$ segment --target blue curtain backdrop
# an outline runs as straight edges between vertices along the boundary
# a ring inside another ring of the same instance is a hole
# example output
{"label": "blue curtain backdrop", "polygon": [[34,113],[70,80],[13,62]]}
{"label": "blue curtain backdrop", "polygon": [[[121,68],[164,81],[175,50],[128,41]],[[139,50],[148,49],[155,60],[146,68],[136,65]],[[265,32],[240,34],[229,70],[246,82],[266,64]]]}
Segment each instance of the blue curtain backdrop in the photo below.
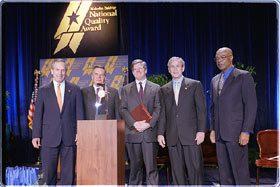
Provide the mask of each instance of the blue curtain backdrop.
{"label": "blue curtain backdrop", "polygon": [[[235,61],[256,67],[257,74],[255,78],[258,98],[258,113],[256,121],[255,131],[270,128],[276,128],[276,94],[277,42],[277,27],[276,4],[254,3],[119,3],[119,47],[114,54],[128,54],[130,63],[134,58],[140,58],[148,62],[148,74],[168,73],[166,63],[171,56],[181,56],[186,62],[185,76],[202,81],[208,101],[209,97],[208,92],[212,78],[218,71],[214,62],[215,51],[222,46],[227,46],[233,49]],[[2,34],[3,38],[3,66],[4,72],[3,88],[10,93],[7,103],[9,107],[4,118],[4,123],[8,125],[14,135],[27,140],[31,138],[31,132],[27,126],[27,114],[34,82],[33,70],[39,67],[39,58],[52,58],[53,37],[66,8],[68,3],[5,3],[2,7],[3,12],[2,16],[3,22]],[[113,55],[109,50],[107,55]],[[93,54],[90,56],[99,56],[99,54]]]}

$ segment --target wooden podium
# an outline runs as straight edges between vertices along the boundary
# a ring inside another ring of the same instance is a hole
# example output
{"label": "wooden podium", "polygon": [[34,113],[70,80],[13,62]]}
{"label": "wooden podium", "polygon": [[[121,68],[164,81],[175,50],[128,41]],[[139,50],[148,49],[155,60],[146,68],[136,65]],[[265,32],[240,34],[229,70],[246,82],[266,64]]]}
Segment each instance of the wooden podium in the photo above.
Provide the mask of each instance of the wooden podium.
{"label": "wooden podium", "polygon": [[123,119],[119,121],[115,120],[79,120],[77,130],[78,139],[77,144],[77,160],[76,164],[77,180],[77,185],[125,185],[125,149],[124,134],[125,128]]}

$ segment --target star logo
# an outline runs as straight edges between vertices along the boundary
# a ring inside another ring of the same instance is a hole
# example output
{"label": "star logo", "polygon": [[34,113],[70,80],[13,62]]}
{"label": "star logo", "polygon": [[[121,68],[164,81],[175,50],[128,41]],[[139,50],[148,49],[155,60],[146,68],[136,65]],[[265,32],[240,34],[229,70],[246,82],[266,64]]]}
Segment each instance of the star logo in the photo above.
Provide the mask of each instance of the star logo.
{"label": "star logo", "polygon": [[68,46],[74,52],[72,53],[76,53],[77,50],[84,35],[84,32],[81,32],[80,29],[81,25],[87,14],[89,10],[92,3],[92,1],[71,1],[67,9],[57,30],[54,36],[54,39],[59,41],[55,50],[53,54],[55,54],[64,48]]}
{"label": "star logo", "polygon": [[70,20],[69,25],[70,25],[74,22],[78,24],[77,20],[78,19],[76,18],[80,16],[78,15],[73,11],[71,16],[66,16],[70,18],[69,22]]}

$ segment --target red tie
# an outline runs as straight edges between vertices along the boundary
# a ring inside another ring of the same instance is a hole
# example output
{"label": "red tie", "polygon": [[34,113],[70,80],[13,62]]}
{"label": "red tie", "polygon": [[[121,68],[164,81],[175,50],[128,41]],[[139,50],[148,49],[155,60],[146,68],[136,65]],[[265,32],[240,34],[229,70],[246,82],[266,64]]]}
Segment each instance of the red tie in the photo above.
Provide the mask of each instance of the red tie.
{"label": "red tie", "polygon": [[142,82],[139,82],[140,87],[139,92],[139,97],[141,101],[142,102],[143,102],[144,90],[143,89]]}

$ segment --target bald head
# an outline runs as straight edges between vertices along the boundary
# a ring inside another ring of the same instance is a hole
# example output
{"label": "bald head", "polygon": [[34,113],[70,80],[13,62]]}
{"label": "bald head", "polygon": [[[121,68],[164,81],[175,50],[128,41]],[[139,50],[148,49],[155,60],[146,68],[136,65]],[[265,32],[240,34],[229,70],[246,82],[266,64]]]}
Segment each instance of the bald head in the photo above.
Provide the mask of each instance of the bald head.
{"label": "bald head", "polygon": [[217,54],[218,53],[225,52],[229,54],[233,55],[233,53],[231,49],[227,47],[221,47],[223,48],[219,48],[216,53]]}
{"label": "bald head", "polygon": [[216,64],[219,69],[223,72],[227,70],[229,68],[233,66],[233,53],[231,49],[227,47],[223,47],[219,49],[218,49],[215,56]]}

